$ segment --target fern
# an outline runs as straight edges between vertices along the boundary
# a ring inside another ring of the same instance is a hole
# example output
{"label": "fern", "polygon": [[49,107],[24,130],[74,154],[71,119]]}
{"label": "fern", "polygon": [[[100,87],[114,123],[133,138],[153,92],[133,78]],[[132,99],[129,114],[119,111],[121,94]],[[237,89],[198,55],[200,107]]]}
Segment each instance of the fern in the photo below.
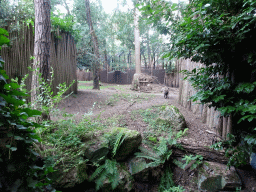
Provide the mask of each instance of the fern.
{"label": "fern", "polygon": [[99,166],[92,175],[91,174],[90,181],[92,181],[93,180],[101,174],[104,169],[105,165],[106,164]]}
{"label": "fern", "polygon": [[190,169],[192,170],[196,168],[201,164],[202,164],[203,158],[201,155],[195,155],[197,156],[189,155],[189,156],[187,155],[186,154],[182,160],[186,160],[187,161],[183,164],[182,162],[175,160],[174,159],[174,163],[182,169],[186,169],[185,168],[190,162],[195,161],[191,166]]}
{"label": "fern", "polygon": [[172,173],[170,167],[168,166],[165,170],[163,176],[161,178],[159,188],[159,192],[163,192],[168,189],[174,186],[174,181],[172,179],[173,174]]}
{"label": "fern", "polygon": [[120,178],[119,180],[118,163],[114,160],[106,159],[105,163],[96,169],[96,170],[92,175],[90,178],[90,181],[95,180],[96,188],[96,190],[98,190],[102,187],[104,182],[108,179],[111,184],[112,189],[114,190],[118,185]]}
{"label": "fern", "polygon": [[137,153],[135,153],[136,157],[138,157],[148,159],[152,161],[153,162],[148,163],[147,166],[148,167],[153,167],[157,166],[161,164],[164,164],[166,160],[168,160],[170,156],[172,153],[172,151],[168,149],[168,143],[166,139],[162,138],[161,138],[157,147],[153,148],[153,152],[150,151],[146,149],[140,147],[141,152]]}
{"label": "fern", "polygon": [[163,176],[162,175],[159,187],[159,192],[181,192],[186,191],[180,186],[176,187],[174,182],[172,178],[173,176],[173,172],[172,174],[171,170],[169,166],[165,169]]}
{"label": "fern", "polygon": [[112,157],[114,158],[114,155],[115,157],[117,151],[120,147],[124,140],[127,136],[124,132],[123,129],[121,132],[116,135],[114,140],[113,143]]}

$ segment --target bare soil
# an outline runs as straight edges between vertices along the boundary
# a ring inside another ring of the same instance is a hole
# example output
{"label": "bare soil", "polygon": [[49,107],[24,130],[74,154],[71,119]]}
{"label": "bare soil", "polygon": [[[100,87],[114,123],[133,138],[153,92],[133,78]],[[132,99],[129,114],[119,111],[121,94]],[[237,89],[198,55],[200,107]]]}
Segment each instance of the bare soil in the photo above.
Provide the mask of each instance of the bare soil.
{"label": "bare soil", "polygon": [[[92,86],[92,82],[84,83],[79,82],[78,94],[72,95],[61,102],[58,107],[61,110],[71,114],[75,114],[74,118],[77,122],[86,114],[91,114],[91,118],[98,118],[100,121],[105,122],[114,117],[119,118],[117,123],[130,129],[139,131],[143,135],[147,130],[147,126],[143,120],[134,116],[133,112],[140,109],[146,109],[153,106],[164,105],[173,105],[178,108],[185,118],[188,129],[189,127],[188,134],[182,138],[182,143],[191,144],[199,146],[209,146],[212,144],[213,134],[210,133],[215,131],[211,130],[206,124],[202,123],[200,117],[194,114],[178,104],[178,88],[169,88],[169,98],[164,99],[163,93],[160,92],[163,85],[155,84],[152,85],[152,91],[146,93],[130,90],[130,85],[124,85],[108,84],[102,83],[101,90],[83,89],[89,86]],[[196,191],[197,185],[191,181],[198,174],[189,170],[185,171],[177,167],[174,171],[174,180],[176,184],[184,187],[188,191]],[[255,174],[250,170],[243,170],[239,169],[238,173],[244,182],[243,191],[256,191],[256,183]],[[149,187],[146,183],[142,188],[144,187],[143,191],[155,191],[153,186]],[[56,117],[52,120],[56,120],[60,117]]]}

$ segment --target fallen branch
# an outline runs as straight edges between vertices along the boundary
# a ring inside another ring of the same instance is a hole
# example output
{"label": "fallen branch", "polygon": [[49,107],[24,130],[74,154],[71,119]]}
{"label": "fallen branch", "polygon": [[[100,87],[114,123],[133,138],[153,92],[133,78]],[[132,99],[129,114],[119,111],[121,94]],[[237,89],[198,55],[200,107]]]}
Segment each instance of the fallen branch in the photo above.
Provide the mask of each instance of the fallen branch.
{"label": "fallen branch", "polygon": [[182,143],[180,143],[183,148],[182,150],[179,148],[175,146],[171,146],[171,148],[173,151],[173,156],[182,157],[186,154],[193,154],[202,155],[204,159],[204,160],[216,162],[226,164],[228,160],[228,158],[224,156],[224,152],[217,151],[206,147],[198,146],[187,144],[180,142]]}

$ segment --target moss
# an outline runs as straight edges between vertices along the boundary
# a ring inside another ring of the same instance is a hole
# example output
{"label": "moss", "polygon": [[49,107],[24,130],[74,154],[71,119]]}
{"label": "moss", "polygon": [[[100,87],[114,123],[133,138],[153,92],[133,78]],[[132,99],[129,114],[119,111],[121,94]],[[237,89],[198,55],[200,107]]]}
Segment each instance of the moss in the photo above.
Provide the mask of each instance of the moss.
{"label": "moss", "polygon": [[174,111],[180,115],[180,111],[179,110],[176,106],[170,105],[169,107],[173,109],[174,109]]}
{"label": "moss", "polygon": [[116,135],[122,131],[126,134],[127,137],[131,137],[136,136],[140,133],[134,130],[130,130],[126,128],[120,127],[115,127],[117,128],[113,128],[110,133],[112,135]]}
{"label": "moss", "polygon": [[164,105],[162,106],[161,107],[162,112],[163,111],[167,109],[165,108],[168,106]]}

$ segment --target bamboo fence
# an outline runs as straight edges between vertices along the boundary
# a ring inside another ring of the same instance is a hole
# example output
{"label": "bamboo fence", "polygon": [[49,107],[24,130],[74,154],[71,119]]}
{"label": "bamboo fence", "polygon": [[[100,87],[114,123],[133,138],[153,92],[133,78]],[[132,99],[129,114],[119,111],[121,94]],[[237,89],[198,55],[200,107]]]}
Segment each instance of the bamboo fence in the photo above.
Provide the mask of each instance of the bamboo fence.
{"label": "bamboo fence", "polygon": [[[202,122],[207,124],[209,128],[213,129],[216,135],[224,139],[227,139],[227,134],[231,132],[232,119],[231,116],[227,117],[225,117],[221,116],[220,112],[215,110],[212,106],[210,109],[209,104],[207,104],[203,105],[197,102],[192,102],[192,101],[188,99],[197,92],[196,91],[187,80],[183,80],[184,76],[184,74],[180,74],[179,83],[179,104],[196,114],[202,117]],[[188,59],[186,60],[179,59],[178,64],[179,71],[184,70],[192,71],[195,68],[200,68],[204,67],[204,65],[200,63],[195,63]]]}
{"label": "bamboo fence", "polygon": [[[9,39],[11,40],[10,46],[6,46],[2,48],[1,52],[1,56],[5,62],[4,67],[5,70],[10,79],[18,77],[19,81],[27,74],[29,74],[29,76],[25,82],[27,91],[30,91],[31,89],[32,72],[27,67],[32,67],[32,63],[31,56],[33,56],[34,46],[34,34],[33,27],[24,25],[21,29],[16,31],[12,31],[9,35]],[[77,88],[76,65],[76,49],[74,40],[71,35],[66,33],[61,33],[57,39],[53,33],[51,35],[50,62],[50,64],[53,69],[54,73],[54,77],[52,89],[55,96],[58,91],[58,85],[65,82],[67,86],[75,80],[75,82],[66,93],[67,94],[72,92],[77,93]],[[7,28],[8,32],[10,30]]]}

